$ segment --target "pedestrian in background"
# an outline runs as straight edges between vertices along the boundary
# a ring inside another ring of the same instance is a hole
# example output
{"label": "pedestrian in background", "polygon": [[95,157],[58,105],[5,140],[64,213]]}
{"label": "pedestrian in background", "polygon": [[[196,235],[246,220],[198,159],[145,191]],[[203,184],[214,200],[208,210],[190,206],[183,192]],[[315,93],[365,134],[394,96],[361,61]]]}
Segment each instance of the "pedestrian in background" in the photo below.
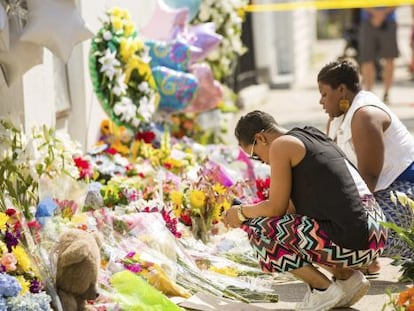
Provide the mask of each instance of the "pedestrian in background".
{"label": "pedestrian in background", "polygon": [[[370,283],[359,270],[351,269],[369,263],[381,254],[387,233],[380,222],[386,220],[380,208],[356,169],[349,163],[344,154],[325,134],[313,127],[295,128],[288,131],[279,125],[271,115],[262,111],[253,111],[240,118],[236,126],[235,135],[241,148],[252,158],[267,163],[270,167],[270,186],[268,199],[255,204],[242,204],[229,209],[223,219],[224,223],[232,227],[240,227],[243,223],[248,233],[250,243],[257,256],[262,270],[269,272],[289,272],[305,282],[308,290],[302,302],[298,303],[295,309],[305,311],[316,310],[320,311],[329,310],[334,307],[350,307],[367,293]],[[314,265],[323,267],[333,275],[334,279],[329,278]]]}
{"label": "pedestrian in background", "polygon": [[382,64],[383,100],[384,103],[389,104],[389,91],[393,84],[394,72],[394,60],[399,56],[399,52],[397,38],[396,7],[376,7],[374,8],[363,8],[360,12],[361,16],[359,34],[359,62],[361,67],[362,81],[365,90],[372,91],[375,84],[377,72],[375,64],[376,60],[380,59]]}
{"label": "pedestrian in background", "polygon": [[409,70],[411,74],[411,78],[414,79],[414,4],[412,7],[411,5],[412,13],[412,23],[410,36],[410,40],[411,58],[409,68]]}
{"label": "pedestrian in background", "polygon": [[[411,207],[392,202],[390,192],[404,192],[409,198],[414,199],[414,139],[405,126],[393,112],[372,92],[361,90],[358,71],[355,65],[347,61],[337,61],[325,65],[320,71],[317,78],[319,89],[321,95],[320,103],[325,111],[329,116],[328,134],[346,154],[348,158],[357,168],[382,209],[388,221],[406,229],[414,227],[414,217]],[[404,258],[414,259],[413,253],[394,231],[390,231],[386,246],[383,255],[391,257],[400,255]],[[379,265],[375,263],[368,267],[368,273],[376,273],[379,269]]]}

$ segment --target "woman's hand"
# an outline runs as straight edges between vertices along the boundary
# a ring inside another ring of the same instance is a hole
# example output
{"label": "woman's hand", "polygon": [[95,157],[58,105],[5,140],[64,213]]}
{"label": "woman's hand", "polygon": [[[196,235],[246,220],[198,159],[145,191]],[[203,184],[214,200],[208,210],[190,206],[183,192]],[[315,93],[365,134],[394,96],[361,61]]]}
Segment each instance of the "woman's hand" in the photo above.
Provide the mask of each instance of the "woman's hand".
{"label": "woman's hand", "polygon": [[231,208],[227,210],[223,217],[223,223],[227,226],[229,226],[233,228],[237,228],[241,226],[242,224],[242,223],[238,216],[238,206],[232,206]]}

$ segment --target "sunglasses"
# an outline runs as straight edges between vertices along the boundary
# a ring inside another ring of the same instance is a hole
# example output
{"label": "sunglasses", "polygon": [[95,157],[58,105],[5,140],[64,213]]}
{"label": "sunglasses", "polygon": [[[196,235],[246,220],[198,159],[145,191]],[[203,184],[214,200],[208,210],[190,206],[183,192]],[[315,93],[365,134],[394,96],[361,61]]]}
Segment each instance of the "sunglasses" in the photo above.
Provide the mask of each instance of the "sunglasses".
{"label": "sunglasses", "polygon": [[[254,148],[256,144],[257,140],[257,139],[256,135],[255,137],[252,144],[251,150],[249,154],[249,158],[253,160],[260,161],[261,161],[260,157],[256,154],[254,152]],[[260,133],[264,132],[264,129],[260,131]]]}

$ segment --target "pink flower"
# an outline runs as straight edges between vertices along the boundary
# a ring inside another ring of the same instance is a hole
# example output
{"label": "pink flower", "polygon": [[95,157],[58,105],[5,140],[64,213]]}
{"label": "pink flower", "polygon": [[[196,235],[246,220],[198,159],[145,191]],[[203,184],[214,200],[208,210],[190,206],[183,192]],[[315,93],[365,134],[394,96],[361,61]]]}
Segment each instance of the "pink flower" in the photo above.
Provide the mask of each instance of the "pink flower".
{"label": "pink flower", "polygon": [[142,268],[140,264],[138,263],[135,263],[131,264],[125,265],[125,268],[134,273],[138,273],[142,271]]}
{"label": "pink flower", "polygon": [[4,254],[0,261],[1,265],[9,272],[10,271],[15,271],[16,269],[17,260],[14,255],[15,254],[9,253],[5,253],[7,254]]}

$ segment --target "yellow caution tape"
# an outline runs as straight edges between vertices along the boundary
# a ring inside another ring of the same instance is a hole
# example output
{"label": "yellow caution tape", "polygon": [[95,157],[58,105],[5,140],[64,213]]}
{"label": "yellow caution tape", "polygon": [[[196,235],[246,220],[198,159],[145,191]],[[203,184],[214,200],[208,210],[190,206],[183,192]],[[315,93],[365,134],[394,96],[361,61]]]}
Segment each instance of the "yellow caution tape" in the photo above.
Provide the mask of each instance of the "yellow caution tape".
{"label": "yellow caution tape", "polygon": [[284,2],[264,4],[253,4],[245,6],[244,9],[247,12],[256,12],[279,11],[287,11],[301,9],[314,9],[318,10],[337,9],[363,8],[376,7],[402,6],[403,5],[414,5],[414,0],[345,0],[339,0],[335,1],[329,0],[320,0],[318,1],[308,1],[288,2]]}

